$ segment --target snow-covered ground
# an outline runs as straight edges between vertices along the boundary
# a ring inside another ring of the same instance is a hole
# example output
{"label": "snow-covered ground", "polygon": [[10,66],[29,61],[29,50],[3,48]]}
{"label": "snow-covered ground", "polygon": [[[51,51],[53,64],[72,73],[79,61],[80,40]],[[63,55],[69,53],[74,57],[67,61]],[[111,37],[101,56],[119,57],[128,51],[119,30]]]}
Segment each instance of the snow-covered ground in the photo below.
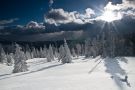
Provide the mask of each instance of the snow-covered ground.
{"label": "snow-covered ground", "polygon": [[[12,74],[12,72],[13,66],[8,66],[0,64],[0,90],[135,90],[135,57],[118,57],[114,59],[108,59],[110,58],[102,59],[99,57],[92,59],[93,58],[86,59],[83,57],[79,57],[79,59],[77,59],[77,58],[73,60],[73,63],[69,64],[60,64],[62,63],[55,61],[47,63],[45,58],[38,59],[34,59],[28,60],[29,71],[20,73]],[[121,79],[125,79],[124,78],[126,74],[128,77],[128,86],[126,82],[122,82]]]}

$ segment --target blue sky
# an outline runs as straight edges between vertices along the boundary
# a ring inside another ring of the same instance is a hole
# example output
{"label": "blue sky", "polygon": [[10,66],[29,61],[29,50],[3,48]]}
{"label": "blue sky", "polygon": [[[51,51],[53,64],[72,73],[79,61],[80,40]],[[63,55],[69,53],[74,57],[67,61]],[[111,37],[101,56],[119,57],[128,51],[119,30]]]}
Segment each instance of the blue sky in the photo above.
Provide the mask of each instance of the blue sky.
{"label": "blue sky", "polygon": [[[83,31],[96,32],[96,35],[97,34],[103,30],[108,30],[109,28],[107,27],[110,27],[116,31],[119,32],[119,31],[127,33],[130,32],[134,32],[135,20],[135,0],[0,0],[0,38],[3,38],[3,40],[11,40],[9,39],[16,40],[16,39],[20,40],[22,39],[27,40],[32,38],[32,40],[35,39],[44,39],[46,38],[44,34],[49,32],[74,31]],[[48,38],[52,36],[47,35],[47,39]],[[99,31],[94,31],[94,30],[98,30]]]}
{"label": "blue sky", "polygon": [[[14,18],[18,18],[18,20],[17,20],[13,23],[11,24],[14,25],[18,24],[22,24],[24,25],[30,21],[32,21],[43,22],[44,18],[44,14],[48,12],[49,10],[49,1],[51,0],[0,0],[0,12],[1,12],[0,16],[0,20],[9,20]],[[119,3],[121,3],[121,0],[53,0],[53,3],[51,7],[54,8],[62,8],[67,11],[77,11],[83,13],[86,8],[91,8],[96,11],[97,11],[98,13],[97,8],[103,9],[103,7],[108,3],[106,2],[110,1],[116,4]]]}

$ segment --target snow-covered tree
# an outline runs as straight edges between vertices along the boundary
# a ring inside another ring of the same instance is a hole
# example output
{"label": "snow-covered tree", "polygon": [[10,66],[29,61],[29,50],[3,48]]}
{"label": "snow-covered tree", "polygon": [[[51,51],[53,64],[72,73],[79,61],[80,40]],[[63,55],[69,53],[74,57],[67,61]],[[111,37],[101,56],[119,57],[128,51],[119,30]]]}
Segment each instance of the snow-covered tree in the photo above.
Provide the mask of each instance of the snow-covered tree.
{"label": "snow-covered tree", "polygon": [[83,44],[81,45],[82,49],[81,47],[82,54],[80,54],[84,56],[85,54],[85,44]]}
{"label": "snow-covered tree", "polygon": [[65,54],[63,53],[65,53],[64,46],[62,44],[59,49],[59,54],[58,59],[59,61],[63,58]]}
{"label": "snow-covered tree", "polygon": [[102,46],[98,43],[100,42],[96,39],[98,38],[95,38],[91,39],[87,39],[85,42],[85,56],[86,58],[90,57],[94,57],[95,58],[98,54],[99,56],[99,52],[101,48],[100,46]]}
{"label": "snow-covered tree", "polygon": [[14,66],[13,73],[24,72],[28,70],[27,63],[26,62],[26,58],[24,53],[21,49],[21,48],[18,44],[14,45],[16,46],[14,58],[15,60],[14,64],[16,64]]}
{"label": "snow-covered tree", "polygon": [[37,58],[37,51],[34,46],[32,49],[32,52],[33,58]]}
{"label": "snow-covered tree", "polygon": [[87,58],[91,56],[91,48],[92,44],[91,46],[91,40],[89,39],[87,40],[85,40],[85,57]]}
{"label": "snow-covered tree", "polygon": [[82,45],[78,44],[76,46],[77,57],[80,56],[82,51],[81,50],[81,46]]}
{"label": "snow-covered tree", "polygon": [[49,49],[47,51],[47,61],[49,62],[53,60],[54,60],[54,56],[52,47],[53,46],[49,45]]}
{"label": "snow-covered tree", "polygon": [[42,58],[44,57],[44,55],[42,47],[40,47],[39,53],[39,57]]}
{"label": "snow-covered tree", "polygon": [[14,64],[14,59],[13,55],[14,57],[13,53],[9,53],[11,54],[7,54],[7,65],[11,66],[12,65]]}
{"label": "snow-covered tree", "polygon": [[65,39],[64,40],[64,51],[65,51],[63,55],[64,55],[62,59],[61,60],[63,64],[66,63],[71,63],[72,61],[71,53],[69,48]]}
{"label": "snow-covered tree", "polygon": [[25,51],[31,52],[30,46],[27,44],[25,48]]}
{"label": "snow-covered tree", "polygon": [[51,45],[49,45],[49,53],[51,57],[52,60],[54,60],[54,58],[53,49]]}
{"label": "snow-covered tree", "polygon": [[47,57],[47,62],[51,62],[52,60],[50,53],[49,49],[48,51],[47,49],[47,55],[46,59]]}
{"label": "snow-covered tree", "polygon": [[93,57],[96,57],[98,54],[99,50],[98,43],[96,38],[95,37],[92,41],[91,52]]}
{"label": "snow-covered tree", "polygon": [[74,57],[76,57],[75,49],[73,48],[71,50],[73,58]]}
{"label": "snow-covered tree", "polygon": [[5,52],[3,48],[1,48],[0,59],[1,63],[6,64],[7,64],[7,57]]}
{"label": "snow-covered tree", "polygon": [[36,58],[40,58],[40,52],[37,48],[36,51],[36,56],[37,54]]}
{"label": "snow-covered tree", "polygon": [[103,31],[102,36],[102,57],[104,57],[104,58],[107,56],[106,47],[107,49],[106,44],[105,33]]}
{"label": "snow-covered tree", "polygon": [[45,48],[40,47],[39,53],[39,57],[42,58],[46,58],[47,54],[47,50],[45,46],[43,47]]}
{"label": "snow-covered tree", "polygon": [[96,56],[96,51],[94,46],[91,46],[90,49],[91,55],[94,59]]}
{"label": "snow-covered tree", "polygon": [[59,55],[58,50],[56,47],[54,53],[55,58],[58,58]]}
{"label": "snow-covered tree", "polygon": [[29,53],[30,54],[30,58],[33,59],[34,58],[33,53],[31,50]]}
{"label": "snow-covered tree", "polygon": [[26,51],[25,54],[26,60],[31,59],[32,59],[31,54],[29,51]]}
{"label": "snow-covered tree", "polygon": [[43,57],[44,58],[48,57],[47,56],[47,49],[45,45],[43,48],[43,53],[42,51]]}

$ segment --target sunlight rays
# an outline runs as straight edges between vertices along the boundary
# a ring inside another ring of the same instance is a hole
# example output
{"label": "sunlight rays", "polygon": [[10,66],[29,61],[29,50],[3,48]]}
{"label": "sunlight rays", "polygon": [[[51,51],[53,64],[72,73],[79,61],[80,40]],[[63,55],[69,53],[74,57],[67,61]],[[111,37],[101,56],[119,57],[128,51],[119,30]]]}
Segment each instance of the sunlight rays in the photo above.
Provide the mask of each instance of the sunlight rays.
{"label": "sunlight rays", "polygon": [[104,6],[104,10],[102,12],[101,16],[97,17],[97,20],[102,20],[108,22],[113,22],[113,21],[122,19],[122,14],[120,12],[116,11],[119,7],[118,7],[114,5],[113,6],[111,2],[109,2],[106,6],[105,8]]}
{"label": "sunlight rays", "polygon": [[96,18],[95,20],[103,21],[102,25],[101,23],[101,28],[100,33],[104,32],[104,30],[107,26],[108,30],[109,30],[114,32],[118,34],[118,29],[116,23],[117,21],[122,19],[123,17],[122,13],[116,10],[119,10],[119,7],[117,5],[113,5],[112,2],[110,2],[103,8],[105,9],[101,10],[100,9],[101,15]]}

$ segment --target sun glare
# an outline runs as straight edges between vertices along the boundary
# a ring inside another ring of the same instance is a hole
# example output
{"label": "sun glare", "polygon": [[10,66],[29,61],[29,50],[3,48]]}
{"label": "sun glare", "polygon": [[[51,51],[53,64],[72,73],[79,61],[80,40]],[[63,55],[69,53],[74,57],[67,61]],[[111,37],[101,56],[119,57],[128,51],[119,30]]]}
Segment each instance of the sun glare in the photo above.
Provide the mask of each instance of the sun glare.
{"label": "sun glare", "polygon": [[115,17],[114,13],[110,11],[106,11],[106,13],[105,11],[101,17],[101,21],[102,20],[109,22],[111,22],[116,19],[113,17]]}
{"label": "sun glare", "polygon": [[111,22],[116,20],[120,20],[122,18],[122,14],[121,16],[120,12],[116,11],[118,12],[114,11],[114,8],[116,8],[116,6],[113,6],[110,1],[106,7],[105,7],[103,12],[102,13],[102,14],[98,19],[108,22]]}
{"label": "sun glare", "polygon": [[105,11],[101,17],[99,18],[102,20],[107,21],[105,22],[110,22],[121,19],[122,17],[118,12],[117,14],[112,11]]}

